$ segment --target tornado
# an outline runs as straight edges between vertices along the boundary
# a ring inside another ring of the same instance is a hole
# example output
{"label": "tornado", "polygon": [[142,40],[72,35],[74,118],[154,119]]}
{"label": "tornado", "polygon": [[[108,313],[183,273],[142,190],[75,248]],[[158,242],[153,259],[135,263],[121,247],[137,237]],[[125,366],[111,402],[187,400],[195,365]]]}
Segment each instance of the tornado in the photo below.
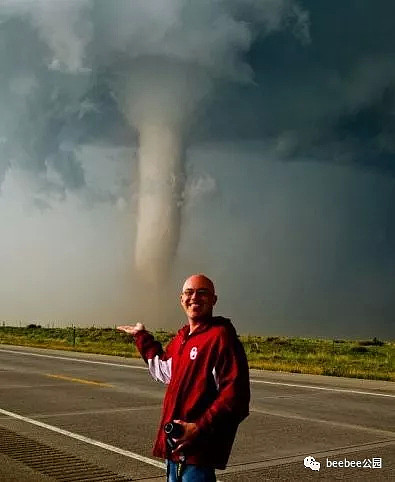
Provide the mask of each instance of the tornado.
{"label": "tornado", "polygon": [[184,163],[186,155],[185,150],[188,134],[200,102],[211,89],[211,83],[204,71],[194,66],[166,58],[146,57],[133,63],[124,96],[124,107],[126,116],[138,133],[138,197],[134,259],[136,270],[142,282],[150,287],[163,286],[171,274],[180,238],[181,224],[181,213],[185,181]]}
{"label": "tornado", "polygon": [[182,137],[180,128],[168,125],[164,121],[160,122],[154,123],[144,122],[139,128],[139,192],[135,254],[135,261],[136,269],[143,279],[151,285],[162,284],[170,274],[172,265],[176,252],[180,234],[181,210],[184,174],[183,164],[184,154]]}
{"label": "tornado", "polygon": [[199,108],[208,104],[213,91],[223,82],[252,83],[253,71],[244,58],[244,53],[248,51],[258,30],[256,26],[264,26],[265,35],[280,28],[293,17],[301,18],[303,12],[296,8],[292,0],[281,0],[269,3],[252,0],[248,9],[243,8],[244,2],[240,0],[232,2],[187,2],[183,0],[154,1],[132,3],[124,3],[116,15],[117,22],[121,19],[122,29],[105,37],[112,47],[105,49],[103,55],[115,56],[111,67],[114,72],[116,97],[120,108],[138,134],[139,185],[135,253],[135,267],[142,280],[152,285],[161,283],[170,277],[180,237],[181,212],[184,187],[184,173],[185,147],[190,141],[193,125],[199,121]]}

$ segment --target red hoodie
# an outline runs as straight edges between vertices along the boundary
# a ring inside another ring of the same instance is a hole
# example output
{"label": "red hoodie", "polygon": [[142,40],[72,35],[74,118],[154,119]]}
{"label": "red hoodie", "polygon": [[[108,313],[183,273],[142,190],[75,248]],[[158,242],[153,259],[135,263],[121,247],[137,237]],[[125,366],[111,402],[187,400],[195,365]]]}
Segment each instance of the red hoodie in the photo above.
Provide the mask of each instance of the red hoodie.
{"label": "red hoodie", "polygon": [[200,326],[189,336],[189,325],[184,326],[170,342],[164,352],[160,343],[154,340],[153,336],[144,330],[137,333],[135,337],[137,346],[154,379],[168,384],[163,404],[161,421],[153,452],[156,457],[169,458],[177,462],[179,456],[169,455],[163,425],[175,419],[196,423],[198,428],[198,436],[185,450],[187,463],[224,469],[228,460],[238,425],[249,413],[250,390],[248,365],[244,349],[230,320],[220,317],[213,317],[210,321]]}

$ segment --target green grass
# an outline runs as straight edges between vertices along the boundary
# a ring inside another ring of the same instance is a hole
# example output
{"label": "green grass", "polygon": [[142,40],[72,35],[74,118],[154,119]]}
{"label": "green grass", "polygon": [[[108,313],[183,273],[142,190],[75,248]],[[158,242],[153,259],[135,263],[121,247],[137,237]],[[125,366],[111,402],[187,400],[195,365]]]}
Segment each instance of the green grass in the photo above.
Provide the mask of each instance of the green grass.
{"label": "green grass", "polygon": [[395,343],[383,342],[376,339],[359,341],[276,337],[241,337],[251,368],[256,368],[272,370],[279,370],[296,373],[305,373],[336,376],[395,381],[395,372],[394,368]]}
{"label": "green grass", "polygon": [[[241,337],[251,368],[300,373],[382,380],[395,381],[395,343],[381,341],[377,339],[357,341],[301,338],[246,336]],[[30,324],[28,327],[0,327],[0,343],[94,353],[133,357],[140,357],[132,338],[111,328],[43,328]],[[154,334],[156,339],[165,345],[175,333],[159,331]]]}

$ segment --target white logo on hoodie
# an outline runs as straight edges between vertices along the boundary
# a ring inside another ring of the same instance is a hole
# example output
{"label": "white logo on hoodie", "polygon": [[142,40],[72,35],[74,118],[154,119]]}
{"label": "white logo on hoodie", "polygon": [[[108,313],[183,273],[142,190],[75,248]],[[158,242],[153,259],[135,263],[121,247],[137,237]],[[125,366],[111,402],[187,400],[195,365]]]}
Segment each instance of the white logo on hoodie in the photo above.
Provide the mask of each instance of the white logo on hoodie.
{"label": "white logo on hoodie", "polygon": [[192,360],[196,359],[197,353],[197,347],[195,346],[191,349],[190,354],[190,359]]}

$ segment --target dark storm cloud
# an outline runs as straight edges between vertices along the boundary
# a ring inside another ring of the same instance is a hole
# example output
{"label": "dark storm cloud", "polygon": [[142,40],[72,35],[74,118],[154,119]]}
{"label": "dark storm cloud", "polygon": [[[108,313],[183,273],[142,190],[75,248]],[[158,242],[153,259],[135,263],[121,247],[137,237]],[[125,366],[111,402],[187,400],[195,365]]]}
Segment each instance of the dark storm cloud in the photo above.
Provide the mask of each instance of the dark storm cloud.
{"label": "dark storm cloud", "polygon": [[[123,77],[133,77],[134,62],[140,58],[163,59],[186,66],[192,72],[201,70],[206,77],[248,83],[254,77],[251,68],[242,58],[258,34],[265,35],[288,28],[302,43],[308,40],[308,13],[291,0],[246,1],[232,0],[213,2],[206,0],[196,3],[174,0],[152,1],[143,4],[121,0],[111,3],[100,0],[55,1],[41,0],[4,0],[0,6],[0,61],[2,66],[0,103],[1,107],[0,133],[3,155],[0,173],[1,179],[8,166],[14,165],[38,174],[44,174],[50,165],[59,175],[66,189],[75,190],[85,185],[83,171],[75,149],[82,143],[96,139],[107,139],[114,143],[134,142],[133,134],[125,135],[126,121],[114,98],[123,101],[120,92],[114,97],[114,91]],[[196,89],[192,88],[190,94],[194,95]],[[115,121],[119,127],[114,129]]]}
{"label": "dark storm cloud", "polygon": [[304,1],[299,3],[310,15],[310,43],[301,42],[287,30],[276,32],[268,37],[258,37],[247,55],[247,59],[254,71],[254,85],[228,86],[216,97],[207,114],[207,130],[198,134],[202,137],[209,135],[226,139],[270,139],[278,144],[279,153],[291,160],[306,157],[330,162],[349,163],[394,171],[395,157],[395,33],[392,20],[395,14],[395,4],[390,0],[377,4],[371,1],[343,2],[339,1],[331,2]]}
{"label": "dark storm cloud", "polygon": [[[2,159],[8,166],[21,167],[35,176],[46,172],[51,165],[60,175],[65,189],[77,189],[84,185],[84,175],[80,164],[75,156],[74,149],[83,136],[75,129],[81,107],[80,87],[87,83],[87,78],[78,78],[49,69],[44,62],[48,49],[28,22],[14,16],[3,19],[0,25],[0,36],[2,72],[0,79],[0,95],[2,111],[0,118],[1,133],[6,154]],[[47,190],[55,189],[54,185],[48,182],[44,185]]]}
{"label": "dark storm cloud", "polygon": [[[379,7],[369,1],[327,3],[307,0],[296,3],[269,1],[259,3],[251,0],[222,2],[236,22],[250,24],[250,31],[237,34],[239,45],[228,46],[243,56],[244,63],[215,66],[216,89],[200,114],[191,141],[222,139],[265,139],[276,144],[281,155],[290,159],[310,157],[330,162],[351,163],[393,171],[395,151],[395,32],[392,26],[395,8],[390,0],[382,0]],[[0,78],[2,111],[7,113],[7,120],[2,119],[2,152],[13,153],[13,159],[25,159],[26,167],[39,172],[46,169],[45,162],[52,163],[64,181],[67,190],[84,186],[83,172],[74,151],[79,144],[95,138],[123,144],[136,141],[112,95],[110,58],[119,57],[121,64],[128,55],[169,55],[194,62],[194,43],[179,48],[176,40],[183,37],[182,29],[196,29],[196,35],[208,35],[202,29],[204,17],[210,10],[205,7],[192,9],[179,17],[185,23],[176,29],[172,24],[179,14],[182,2],[168,2],[162,19],[155,12],[138,8],[127,2],[117,2],[117,8],[108,9],[105,2],[70,2],[81,6],[74,11],[83,13],[74,49],[64,57],[74,71],[51,69],[51,52],[58,44],[38,13],[31,15],[32,2],[8,2],[3,7],[0,29],[0,51],[3,73]],[[166,29],[173,29],[175,40],[159,48],[154,38],[148,39],[141,29],[148,25],[156,28],[158,40]],[[209,65],[210,54],[197,53],[197,62]],[[62,11],[46,14],[55,24],[60,23]],[[76,12],[65,7],[65,22],[75,20]],[[8,163],[2,155],[0,175],[4,175]],[[229,35],[235,35],[231,30],[237,24],[228,23]],[[245,79],[243,86],[231,81]],[[66,28],[60,39],[70,34]],[[81,59],[89,68],[82,70]],[[217,49],[226,48],[219,42]],[[16,147],[13,135],[19,140]]]}

